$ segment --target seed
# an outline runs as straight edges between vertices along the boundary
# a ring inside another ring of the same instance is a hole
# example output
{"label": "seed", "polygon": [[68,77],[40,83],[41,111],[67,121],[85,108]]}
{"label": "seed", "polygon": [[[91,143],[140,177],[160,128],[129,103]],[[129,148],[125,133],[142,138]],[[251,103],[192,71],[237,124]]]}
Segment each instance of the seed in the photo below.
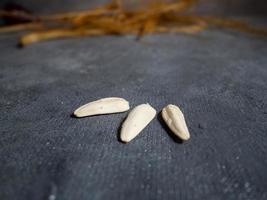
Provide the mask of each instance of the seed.
{"label": "seed", "polygon": [[74,111],[74,115],[77,117],[82,117],[95,115],[106,114],[116,113],[123,112],[129,110],[129,102],[122,98],[114,97],[108,97],[110,98],[105,98],[94,101],[86,104],[80,107]]}
{"label": "seed", "polygon": [[155,116],[156,114],[156,110],[148,104],[141,104],[133,109],[129,114],[124,122],[122,126],[121,133],[120,138],[121,136],[121,141],[125,142],[129,142],[130,141],[138,135],[152,120]]}
{"label": "seed", "polygon": [[185,120],[184,116],[182,112],[179,108],[179,107],[175,105],[170,104],[163,108],[162,112],[162,116],[164,120],[168,126],[172,131],[172,132],[183,140],[187,140],[191,137],[190,136]]}

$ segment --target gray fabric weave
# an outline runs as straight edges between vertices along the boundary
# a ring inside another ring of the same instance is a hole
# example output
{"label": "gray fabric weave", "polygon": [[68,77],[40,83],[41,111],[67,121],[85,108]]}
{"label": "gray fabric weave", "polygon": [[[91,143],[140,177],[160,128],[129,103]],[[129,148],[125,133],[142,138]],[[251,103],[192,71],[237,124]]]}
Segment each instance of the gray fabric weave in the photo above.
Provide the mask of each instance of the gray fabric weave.
{"label": "gray fabric weave", "polygon": [[[147,36],[138,43],[132,36],[87,38],[51,41],[32,45],[22,49],[15,49],[18,34],[0,35],[0,112],[0,200],[40,200],[38,199],[61,200],[85,199],[96,200],[176,199],[191,200],[203,199],[212,200],[267,200],[267,136],[267,39],[262,37],[253,37],[245,34],[214,30],[209,30],[193,36],[171,34]],[[96,99],[111,96],[123,97],[129,101],[132,107],[139,104],[148,102],[159,112],[168,103],[178,104],[184,112],[192,138],[187,142],[181,143],[167,128],[162,122],[160,115],[149,124],[138,137],[128,144],[123,144],[118,141],[119,126],[128,113],[100,116],[78,119],[71,117],[72,111],[83,104]]]}

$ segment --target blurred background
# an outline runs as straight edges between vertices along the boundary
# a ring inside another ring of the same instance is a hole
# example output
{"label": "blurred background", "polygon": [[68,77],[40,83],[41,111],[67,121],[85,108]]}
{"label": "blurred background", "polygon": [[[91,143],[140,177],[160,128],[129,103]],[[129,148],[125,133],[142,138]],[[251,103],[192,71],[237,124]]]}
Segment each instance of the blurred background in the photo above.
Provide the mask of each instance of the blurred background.
{"label": "blurred background", "polygon": [[[265,16],[267,15],[267,0],[199,0],[199,5],[197,9],[198,12],[202,12],[214,14],[219,15],[233,15],[237,16],[238,15],[242,16],[246,15]],[[0,7],[4,7],[9,4],[17,4],[27,8],[32,11],[39,13],[51,13],[63,11],[80,10],[86,9],[89,7],[94,6],[108,2],[110,0],[0,0]],[[147,0],[143,1],[139,0],[126,0],[122,2],[127,5],[130,4],[142,4],[153,0]]]}

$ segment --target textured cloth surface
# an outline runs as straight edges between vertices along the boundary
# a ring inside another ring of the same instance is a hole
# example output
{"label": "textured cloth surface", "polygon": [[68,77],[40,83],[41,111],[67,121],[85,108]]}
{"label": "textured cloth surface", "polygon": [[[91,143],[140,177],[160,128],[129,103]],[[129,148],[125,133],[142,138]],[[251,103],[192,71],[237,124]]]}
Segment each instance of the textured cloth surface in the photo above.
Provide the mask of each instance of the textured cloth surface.
{"label": "textured cloth surface", "polygon": [[[0,111],[0,199],[36,200],[43,199],[55,200],[91,199],[96,200],[177,199],[244,200],[255,199],[259,200],[267,199],[267,136],[267,38],[251,37],[240,33],[212,30],[193,36],[171,34],[147,36],[138,42],[132,36],[118,37],[102,37],[53,41],[35,44],[22,49],[16,49],[14,45],[19,37],[15,34],[0,35]],[[128,113],[100,116],[78,119],[71,117],[72,111],[83,104],[96,99],[111,96],[116,96],[126,98],[132,107],[139,104],[148,102],[159,112],[166,105],[170,103],[179,105],[184,112],[191,135],[191,140],[182,143],[170,132],[162,122],[160,115],[149,124],[138,137],[128,144],[123,144],[118,141],[119,126]]]}

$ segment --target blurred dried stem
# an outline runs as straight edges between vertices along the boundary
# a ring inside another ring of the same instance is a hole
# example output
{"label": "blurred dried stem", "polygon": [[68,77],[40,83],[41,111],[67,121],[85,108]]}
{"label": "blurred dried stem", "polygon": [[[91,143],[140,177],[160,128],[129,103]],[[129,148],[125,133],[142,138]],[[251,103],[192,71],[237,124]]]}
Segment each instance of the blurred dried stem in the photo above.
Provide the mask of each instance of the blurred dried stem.
{"label": "blurred dried stem", "polygon": [[96,8],[83,11],[49,15],[45,16],[39,16],[20,10],[8,11],[4,10],[0,10],[0,18],[10,18],[23,20],[27,22],[18,24],[0,27],[0,32],[23,31],[27,30],[31,32],[21,37],[20,42],[23,46],[36,42],[51,39],[71,37],[90,36],[97,36],[114,34],[118,35],[135,34],[139,38],[146,34],[170,32],[177,32],[191,34],[196,33],[206,28],[211,25],[219,27],[228,28],[254,34],[265,35],[267,36],[267,29],[263,28],[256,28],[244,22],[210,16],[198,16],[186,13],[189,9],[197,3],[197,0],[181,0],[177,2],[155,2],[141,8],[130,10],[125,8],[122,4],[120,0],[114,0],[109,3]]}

